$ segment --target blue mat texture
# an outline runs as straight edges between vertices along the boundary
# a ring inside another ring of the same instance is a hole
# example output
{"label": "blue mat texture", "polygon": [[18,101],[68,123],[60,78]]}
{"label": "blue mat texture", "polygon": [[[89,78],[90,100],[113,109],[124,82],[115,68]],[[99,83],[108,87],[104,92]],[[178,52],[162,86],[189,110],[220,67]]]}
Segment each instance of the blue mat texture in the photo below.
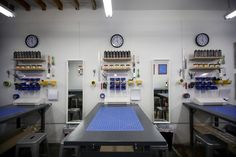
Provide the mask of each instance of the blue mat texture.
{"label": "blue mat texture", "polygon": [[100,108],[92,120],[87,128],[87,131],[143,131],[144,129],[137,116],[135,110],[134,112],[134,108],[130,106],[126,107],[118,107],[104,106]]}
{"label": "blue mat texture", "polygon": [[25,108],[20,107],[22,108],[20,108],[16,106],[14,107],[6,107],[0,108],[0,117],[3,117],[18,113],[23,112],[27,109]]}
{"label": "blue mat texture", "polygon": [[231,117],[236,119],[236,106],[232,106],[231,104],[231,106],[227,105],[223,106],[206,106],[208,109],[209,110],[219,113],[223,115]]}

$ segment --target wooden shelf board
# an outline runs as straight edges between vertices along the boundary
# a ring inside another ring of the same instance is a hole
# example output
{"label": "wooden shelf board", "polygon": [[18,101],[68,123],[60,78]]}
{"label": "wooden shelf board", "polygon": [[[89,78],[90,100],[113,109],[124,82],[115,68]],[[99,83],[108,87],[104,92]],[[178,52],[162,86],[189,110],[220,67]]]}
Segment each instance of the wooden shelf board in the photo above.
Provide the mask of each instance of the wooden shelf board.
{"label": "wooden shelf board", "polygon": [[202,67],[203,68],[198,67],[200,68],[191,67],[193,68],[189,68],[189,70],[218,70],[222,68],[218,67],[220,68],[209,68],[211,67],[206,68]]}
{"label": "wooden shelf board", "polygon": [[17,68],[14,70],[21,71],[45,71],[45,69],[41,68],[27,69],[21,68]]}
{"label": "wooden shelf board", "polygon": [[104,61],[130,61],[132,59],[130,58],[103,58]]}
{"label": "wooden shelf board", "polygon": [[127,69],[117,69],[113,68],[115,69],[102,69],[105,71],[129,71],[130,69],[131,68]]}
{"label": "wooden shelf board", "polygon": [[222,57],[192,57],[194,58],[190,58],[189,60],[194,61],[205,61],[203,60],[208,61],[215,60],[222,59]]}
{"label": "wooden shelf board", "polygon": [[38,61],[42,62],[47,61],[45,59],[41,58],[14,58],[15,61]]}

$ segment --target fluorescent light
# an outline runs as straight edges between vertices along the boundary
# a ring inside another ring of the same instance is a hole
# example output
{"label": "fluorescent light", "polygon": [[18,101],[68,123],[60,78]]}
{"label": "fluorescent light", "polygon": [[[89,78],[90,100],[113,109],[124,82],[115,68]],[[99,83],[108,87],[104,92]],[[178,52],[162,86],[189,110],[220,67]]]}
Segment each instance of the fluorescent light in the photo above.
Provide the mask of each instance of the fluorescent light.
{"label": "fluorescent light", "polygon": [[235,10],[231,12],[225,16],[225,19],[231,19],[235,17],[236,15],[236,10]]}
{"label": "fluorescent light", "polygon": [[14,11],[12,11],[6,7],[2,6],[0,6],[0,13],[4,14],[6,16],[11,17],[15,17],[15,14],[12,12]]}
{"label": "fluorescent light", "polygon": [[106,17],[112,17],[112,4],[111,0],[103,0],[104,9],[105,11]]}

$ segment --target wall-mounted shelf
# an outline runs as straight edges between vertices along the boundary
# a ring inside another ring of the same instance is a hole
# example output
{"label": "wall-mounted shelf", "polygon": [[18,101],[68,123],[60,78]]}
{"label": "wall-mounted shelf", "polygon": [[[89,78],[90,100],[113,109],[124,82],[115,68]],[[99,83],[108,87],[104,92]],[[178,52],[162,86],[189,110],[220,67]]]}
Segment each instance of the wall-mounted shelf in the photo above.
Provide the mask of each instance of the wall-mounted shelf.
{"label": "wall-mounted shelf", "polygon": [[106,68],[102,70],[106,71],[129,71],[131,69],[129,68]]}
{"label": "wall-mounted shelf", "polygon": [[116,61],[131,61],[131,57],[127,58],[103,58],[104,61],[113,61],[111,62]]}
{"label": "wall-mounted shelf", "polygon": [[21,71],[45,71],[45,69],[43,68],[32,68],[28,69],[22,68],[17,68],[14,70]]}
{"label": "wall-mounted shelf", "polygon": [[32,61],[39,62],[45,62],[46,60],[42,58],[16,58],[13,60],[18,61],[29,61],[32,62],[30,61],[34,62]]}
{"label": "wall-mounted shelf", "polygon": [[189,59],[191,61],[212,61],[222,59],[222,57],[194,57]]}
{"label": "wall-mounted shelf", "polygon": [[191,67],[193,68],[189,68],[189,70],[218,70],[222,68],[219,67]]}

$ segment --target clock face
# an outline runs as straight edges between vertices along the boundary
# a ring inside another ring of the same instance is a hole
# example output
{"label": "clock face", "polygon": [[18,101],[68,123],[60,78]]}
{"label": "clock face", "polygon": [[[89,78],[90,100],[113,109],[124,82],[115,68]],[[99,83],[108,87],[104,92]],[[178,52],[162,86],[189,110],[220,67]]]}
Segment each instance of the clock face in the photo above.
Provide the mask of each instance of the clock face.
{"label": "clock face", "polygon": [[116,34],[111,37],[111,41],[110,41],[112,46],[116,48],[118,48],[122,46],[124,42],[124,39],[123,38],[120,34]]}
{"label": "clock face", "polygon": [[209,36],[208,35],[204,33],[201,33],[197,35],[195,39],[197,45],[202,47],[207,45],[209,42]]}
{"label": "clock face", "polygon": [[35,35],[30,34],[30,35],[27,36],[25,40],[26,45],[30,48],[35,48],[38,44],[38,37]]}

